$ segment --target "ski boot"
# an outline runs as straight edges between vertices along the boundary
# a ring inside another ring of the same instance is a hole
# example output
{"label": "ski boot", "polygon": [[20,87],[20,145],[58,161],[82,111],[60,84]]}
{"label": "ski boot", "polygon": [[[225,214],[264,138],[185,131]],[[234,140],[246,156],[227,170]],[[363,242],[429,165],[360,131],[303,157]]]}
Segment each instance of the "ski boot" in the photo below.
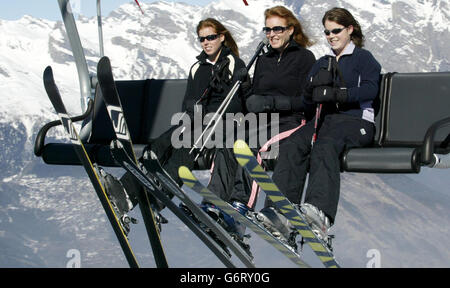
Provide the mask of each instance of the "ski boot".
{"label": "ski boot", "polygon": [[[231,216],[218,207],[208,202],[203,202],[200,206],[205,212],[227,231],[234,240],[246,251],[249,256],[253,257],[250,250],[250,245],[248,244],[248,240],[251,236],[245,233],[246,227],[236,220]],[[245,216],[248,210],[247,206],[244,204],[236,201],[231,204],[237,211]]]}
{"label": "ski boot", "polygon": [[279,212],[273,207],[265,207],[259,212],[254,215],[257,221],[261,222],[265,228],[271,232],[273,236],[290,245],[296,252],[298,248],[296,241],[296,237],[298,233],[291,223],[289,221],[283,214]]}
{"label": "ski boot", "polygon": [[300,212],[302,213],[306,221],[315,235],[326,244],[332,252],[332,240],[334,237],[334,235],[329,235],[328,232],[332,225],[329,218],[319,209],[313,205],[308,203],[304,203],[299,206]]}
{"label": "ski boot", "polygon": [[110,174],[100,167],[96,166],[100,180],[104,188],[108,198],[117,216],[126,236],[128,236],[130,230],[130,224],[137,224],[138,222],[136,218],[130,217],[127,213],[134,208],[135,204],[131,200],[126,191],[121,183],[117,178]]}

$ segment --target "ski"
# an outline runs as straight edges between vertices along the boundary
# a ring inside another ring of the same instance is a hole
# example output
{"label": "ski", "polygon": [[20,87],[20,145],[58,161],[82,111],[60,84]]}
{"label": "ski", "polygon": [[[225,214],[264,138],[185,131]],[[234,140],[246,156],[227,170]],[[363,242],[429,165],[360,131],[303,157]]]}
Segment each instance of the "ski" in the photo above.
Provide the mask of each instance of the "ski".
{"label": "ski", "polygon": [[264,169],[259,164],[247,144],[241,140],[237,140],[234,145],[234,151],[237,161],[258,184],[274,204],[277,209],[285,215],[293,226],[297,229],[301,236],[308,244],[326,268],[336,268],[340,267],[333,254],[325,243],[314,234],[302,215],[295,207],[281,192]]}
{"label": "ski", "polygon": [[218,238],[222,242],[239,258],[242,263],[248,267],[253,268],[255,267],[253,263],[253,257],[247,253],[241,245],[219,224],[214,220],[191,199],[189,197],[184,190],[180,188],[176,182],[171,177],[161,166],[159,161],[154,153],[150,152],[150,157],[144,157],[143,164],[149,174],[166,189],[178,197],[202,224],[206,225]]}
{"label": "ski", "polygon": [[58,89],[55,83],[53,76],[52,68],[49,65],[45,70],[43,76],[43,80],[46,92],[56,112],[60,118],[62,124],[74,148],[76,153],[82,164],[87,174],[94,187],[96,193],[101,203],[109,221],[124,253],[129,266],[133,268],[138,268],[139,266],[138,262],[134,254],[127,237],[107,196],[106,192],[92,163],[88,155],[76,129],[73,124],[67,112],[62,100]]}
{"label": "ski", "polygon": [[231,205],[220,198],[201,183],[186,166],[181,166],[179,169],[179,177],[183,180],[184,184],[202,196],[207,201],[215,205],[231,216],[236,220],[248,227],[256,234],[266,241],[279,251],[295,264],[302,268],[306,268],[310,266],[302,260],[300,255],[293,247],[276,237],[270,232],[252,216],[253,212],[249,212],[244,216],[234,209]]}
{"label": "ski", "polygon": [[[117,140],[121,142],[128,155],[130,155],[135,163],[137,163],[137,159],[135,155],[131,138],[122,107],[113,76],[110,62],[108,57],[102,57],[99,61],[97,67],[97,76],[104,101],[116,135]],[[167,268],[168,264],[162,244],[154,213],[151,207],[151,200],[148,194],[141,190],[138,194],[138,200],[142,216],[150,242],[157,268]]]}
{"label": "ski", "polygon": [[[206,245],[219,259],[227,268],[235,268],[235,266],[231,260],[229,254],[216,242],[189,216],[178,207],[167,195],[162,189],[162,186],[153,179],[148,177],[134,162],[125,151],[123,145],[118,140],[113,140],[111,144],[111,152],[113,157],[120,165],[122,167],[133,175],[147,190],[150,193],[159,200],[171,211]],[[177,193],[177,189],[171,192]]]}

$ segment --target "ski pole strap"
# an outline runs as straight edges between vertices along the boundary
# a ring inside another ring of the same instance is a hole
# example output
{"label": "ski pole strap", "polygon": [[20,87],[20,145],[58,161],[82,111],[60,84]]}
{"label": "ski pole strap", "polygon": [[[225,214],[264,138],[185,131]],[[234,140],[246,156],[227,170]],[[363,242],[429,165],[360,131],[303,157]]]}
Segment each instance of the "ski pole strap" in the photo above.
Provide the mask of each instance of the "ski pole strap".
{"label": "ski pole strap", "polygon": [[[269,148],[272,144],[280,141],[288,137],[293,133],[302,127],[306,124],[306,120],[304,119],[303,118],[300,125],[295,128],[285,131],[274,136],[265,143],[259,150],[257,154],[257,160],[259,164],[263,167],[261,153],[263,152],[267,152]],[[260,190],[260,188],[256,182],[257,181],[253,181],[252,184],[251,194],[247,206],[251,208],[256,202],[256,200]]]}

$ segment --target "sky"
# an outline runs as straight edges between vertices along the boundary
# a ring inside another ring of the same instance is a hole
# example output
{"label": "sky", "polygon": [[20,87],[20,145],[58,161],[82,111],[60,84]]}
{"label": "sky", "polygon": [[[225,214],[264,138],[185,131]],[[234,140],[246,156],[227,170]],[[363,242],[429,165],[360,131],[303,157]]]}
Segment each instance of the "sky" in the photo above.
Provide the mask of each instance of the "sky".
{"label": "sky", "polygon": [[[0,0],[0,19],[7,20],[16,20],[25,15],[30,15],[37,18],[42,18],[54,21],[61,20],[61,16],[57,0]],[[82,15],[90,17],[96,15],[96,0],[71,0],[71,5],[77,5]],[[106,15],[113,10],[125,3],[134,2],[133,0],[101,0],[101,11],[103,15]],[[181,2],[202,6],[214,1],[212,0],[163,0],[166,2]],[[146,3],[157,2],[156,0],[138,0],[139,3]]]}

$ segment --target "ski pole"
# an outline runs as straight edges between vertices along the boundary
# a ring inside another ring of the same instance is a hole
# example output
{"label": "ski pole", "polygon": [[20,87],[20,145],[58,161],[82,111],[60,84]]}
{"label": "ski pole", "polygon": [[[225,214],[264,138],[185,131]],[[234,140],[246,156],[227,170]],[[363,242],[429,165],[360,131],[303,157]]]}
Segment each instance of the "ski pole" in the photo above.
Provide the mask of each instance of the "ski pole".
{"label": "ski pole", "polygon": [[315,119],[314,128],[314,132],[311,141],[311,149],[312,147],[316,141],[317,140],[317,136],[318,124],[322,108],[322,103],[318,103],[320,104],[317,104],[316,109]]}
{"label": "ski pole", "polygon": [[[193,150],[200,147],[197,146],[202,139],[204,135],[211,125],[215,121],[214,125],[207,137],[207,138],[200,149],[199,154],[204,148],[204,147],[209,140],[217,125],[219,121],[228,107],[233,97],[238,90],[242,82],[242,78],[246,76],[247,72],[246,68],[243,68],[237,72],[238,81],[234,85],[225,98],[205,128],[194,144],[189,153],[192,153]],[[198,154],[197,156],[196,158],[198,158]]]}
{"label": "ski pole", "polygon": [[[238,90],[241,83],[240,79],[239,81],[237,81],[235,85],[231,91],[232,92],[231,97],[229,97],[226,101],[225,105],[218,115],[216,112],[217,117],[209,122],[209,125],[213,120],[214,122],[215,120],[214,125],[211,129],[204,142],[200,148],[196,157],[195,160],[197,160],[197,159],[211,137],[216,128],[223,116],[223,115],[231,102],[232,98],[236,93]],[[205,127],[205,132],[206,132],[209,127],[207,127],[206,129]],[[200,136],[199,139],[201,139]]]}
{"label": "ski pole", "polygon": [[[208,123],[206,127],[194,144],[189,153],[191,153],[194,149],[198,148],[197,145],[202,139],[204,134],[211,125],[212,121],[216,121],[215,125],[208,135],[198,154],[195,159],[196,160],[204,148],[206,143],[209,139],[214,131],[218,123],[218,119],[222,118],[222,117],[232,98],[237,91],[241,84],[242,80],[250,69],[261,52],[263,48],[267,45],[269,40],[265,37],[258,45],[254,55],[247,65],[244,73],[244,69],[238,70],[238,80],[228,94],[216,112],[213,117]],[[220,118],[219,117],[220,114]]]}
{"label": "ski pole", "polygon": [[[311,141],[311,149],[317,139],[318,125],[321,113],[323,103],[318,103],[316,106],[316,111],[314,127],[314,132]],[[332,67],[332,57],[329,57],[328,60],[328,64],[327,71],[330,72]]]}

